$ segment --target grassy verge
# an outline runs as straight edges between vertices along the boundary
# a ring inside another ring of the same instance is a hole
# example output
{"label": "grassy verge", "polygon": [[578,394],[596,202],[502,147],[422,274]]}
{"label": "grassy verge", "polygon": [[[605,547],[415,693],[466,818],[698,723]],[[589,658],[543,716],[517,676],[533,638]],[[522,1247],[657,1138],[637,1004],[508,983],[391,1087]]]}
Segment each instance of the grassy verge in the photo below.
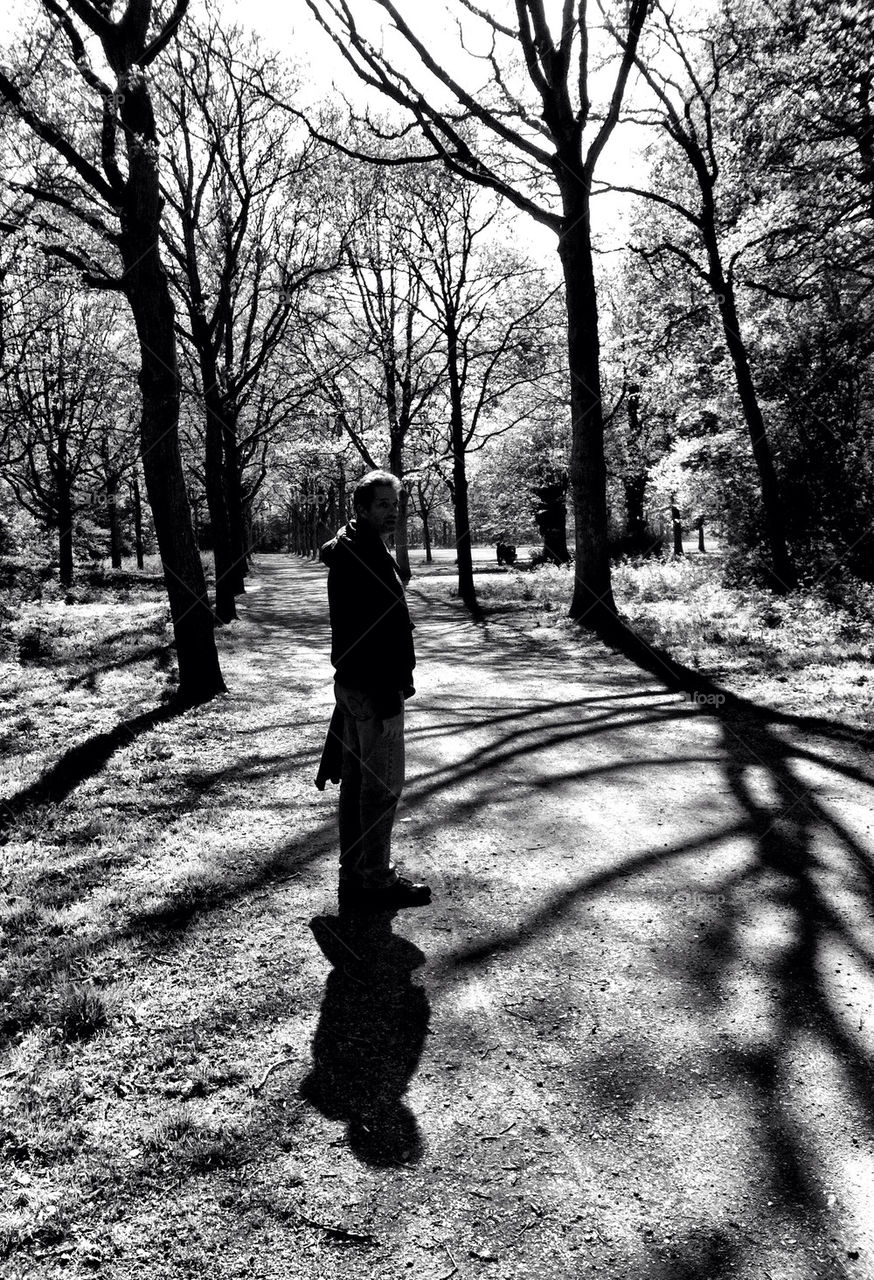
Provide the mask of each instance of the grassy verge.
{"label": "grassy verge", "polygon": [[[782,599],[763,589],[726,587],[723,582],[720,557],[691,555],[683,559],[624,563],[614,570],[614,589],[620,612],[645,641],[665,649],[680,661],[707,674],[743,696],[801,714],[824,715],[861,726],[870,726],[874,705],[874,678],[870,672],[874,653],[874,587],[859,583],[851,608],[833,603],[821,592],[797,592]],[[487,617],[512,614],[541,625],[548,617],[552,625],[573,634],[574,626],[564,618],[571,593],[571,569],[548,566],[533,570],[512,570],[480,579],[477,589]]]}
{"label": "grassy verge", "polygon": [[[91,574],[66,592],[51,583],[17,593],[0,618],[0,956],[0,1273],[11,1277],[104,1274],[126,1239],[123,1220],[165,1189],[218,1170],[233,1178],[250,1150],[238,1123],[250,1066],[241,1061],[240,1024],[272,1016],[271,995],[247,996],[243,1014],[229,980],[210,963],[194,973],[180,950],[191,924],[213,903],[232,918],[236,893],[270,880],[276,840],[249,774],[251,749],[222,701],[178,715],[169,698],[176,684],[168,607],[156,565],[141,573]],[[226,653],[242,642],[228,631],[221,639]]]}

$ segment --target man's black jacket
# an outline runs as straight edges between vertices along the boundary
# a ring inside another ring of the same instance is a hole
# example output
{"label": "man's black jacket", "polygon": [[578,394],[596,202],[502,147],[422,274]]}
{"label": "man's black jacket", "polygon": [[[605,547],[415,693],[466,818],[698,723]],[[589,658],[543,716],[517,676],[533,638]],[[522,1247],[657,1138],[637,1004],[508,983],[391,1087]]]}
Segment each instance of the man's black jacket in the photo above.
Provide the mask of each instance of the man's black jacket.
{"label": "man's black jacket", "polygon": [[370,692],[380,699],[402,692],[409,696],[413,691],[413,671],[415,660],[411,622],[397,565],[378,534],[352,520],[321,548],[321,559],[328,567],[328,592],[332,637],[331,659],[339,683]]}

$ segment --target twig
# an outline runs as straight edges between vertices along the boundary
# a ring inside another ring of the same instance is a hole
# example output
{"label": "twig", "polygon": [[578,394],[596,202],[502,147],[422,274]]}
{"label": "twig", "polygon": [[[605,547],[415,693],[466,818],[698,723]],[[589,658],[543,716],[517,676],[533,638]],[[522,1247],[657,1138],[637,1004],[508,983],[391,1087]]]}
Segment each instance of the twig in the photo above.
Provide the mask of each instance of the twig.
{"label": "twig", "polygon": [[297,1215],[301,1221],[312,1227],[319,1229],[336,1238],[374,1245],[378,1242],[372,1234],[356,1232],[343,1227],[336,1226],[311,1219],[298,1211]]}
{"label": "twig", "polygon": [[508,1132],[513,1128],[516,1122],[514,1119],[502,1130],[494,1134],[483,1134],[479,1135],[481,1140],[486,1141],[496,1140]]}
{"label": "twig", "polygon": [[259,1082],[252,1086],[252,1092],[257,1093],[262,1089],[270,1075],[276,1070],[283,1066],[292,1064],[296,1059],[292,1057],[288,1057],[278,1060],[271,1064],[267,1067]]}
{"label": "twig", "polygon": [[529,1022],[535,1022],[534,1018],[528,1015],[518,1012],[508,1004],[504,1004],[505,1010],[511,1014]]}
{"label": "twig", "polygon": [[452,1265],[452,1270],[445,1274],[444,1276],[438,1277],[438,1280],[451,1280],[451,1277],[457,1273],[458,1267],[453,1256],[447,1247],[443,1246],[446,1253]]}

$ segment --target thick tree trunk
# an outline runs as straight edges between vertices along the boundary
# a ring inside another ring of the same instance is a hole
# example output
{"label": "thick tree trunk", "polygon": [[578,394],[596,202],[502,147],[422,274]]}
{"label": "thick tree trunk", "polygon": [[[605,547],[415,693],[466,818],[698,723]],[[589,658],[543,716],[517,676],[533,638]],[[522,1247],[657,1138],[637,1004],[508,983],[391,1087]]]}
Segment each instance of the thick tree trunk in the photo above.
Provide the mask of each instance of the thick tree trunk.
{"label": "thick tree trunk", "polygon": [[479,609],[473,575],[471,536],[469,515],[468,482],[466,474],[466,460],[464,451],[453,460],[453,476],[451,488],[451,495],[453,503],[455,530],[455,547],[457,558],[459,597],[475,616]]}
{"label": "thick tree trunk", "polygon": [[185,702],[205,701],[224,689],[215,642],[215,620],[208,598],[204,573],[193,531],[178,438],[180,394],[174,324],[174,309],[159,251],[160,197],[154,119],[145,76],[139,72],[121,75],[119,83],[128,160],[128,175],[120,218],[119,246],[125,271],[124,284],[138,334],[141,358],[139,381],[142,396],[141,454],[147,493],[151,506],[173,624],[179,672],[179,698]]}
{"label": "thick tree trunk", "polygon": [[398,517],[394,535],[395,549],[395,556],[402,580],[405,584],[410,581],[412,574],[409,557],[409,529],[408,520],[409,494],[405,487],[402,487],[399,497],[399,504]]}
{"label": "thick tree trunk", "polygon": [[345,464],[341,455],[338,459],[338,477],[337,492],[338,514],[338,526],[344,525],[347,520],[347,489]]}
{"label": "thick tree trunk", "polygon": [[[226,499],[224,443],[224,405],[221,393],[213,342],[203,313],[195,309],[192,315],[192,335],[198,355],[205,419],[204,454],[204,484],[210,522],[215,576],[215,613],[220,623],[229,623],[237,618],[233,575],[235,556],[229,513]],[[193,234],[189,251],[194,254]]]}
{"label": "thick tree trunk", "polygon": [[646,550],[647,539],[646,534],[645,499],[647,480],[646,474],[634,473],[623,477],[623,485],[626,508],[626,535],[633,550],[641,553]]}
{"label": "thick tree trunk", "polygon": [[405,584],[409,582],[412,575],[409,558],[409,543],[408,518],[409,494],[402,481],[404,464],[403,449],[403,437],[396,425],[392,432],[388,470],[402,482],[397,521],[394,533],[394,551],[401,578]]}
{"label": "thick tree trunk", "polygon": [[565,496],[567,485],[566,476],[555,482],[533,487],[531,492],[539,501],[541,505],[535,510],[535,522],[543,540],[542,556],[545,562],[559,565],[568,563],[570,559],[567,543],[566,523],[567,511]]}
{"label": "thick tree trunk", "polygon": [[69,487],[65,485],[63,489],[59,487],[57,508],[58,516],[59,581],[61,585],[68,587],[72,584],[74,574],[73,519],[72,497]]}
{"label": "thick tree trunk", "polygon": [[615,620],[608,547],[603,415],[601,399],[597,296],[593,268],[587,190],[582,176],[565,192],[564,211],[566,229],[558,240],[566,290],[572,431],[570,482],[575,519],[575,582],[569,615],[585,626],[595,629]]}

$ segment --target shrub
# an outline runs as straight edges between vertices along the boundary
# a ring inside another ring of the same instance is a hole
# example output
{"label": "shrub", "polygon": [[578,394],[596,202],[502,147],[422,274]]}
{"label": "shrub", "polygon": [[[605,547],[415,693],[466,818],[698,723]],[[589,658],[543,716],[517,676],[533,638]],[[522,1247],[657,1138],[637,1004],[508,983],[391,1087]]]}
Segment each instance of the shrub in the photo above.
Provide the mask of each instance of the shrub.
{"label": "shrub", "polygon": [[64,1040],[69,1041],[86,1039],[108,1024],[108,1009],[103,996],[92,983],[67,980],[58,985],[49,1002],[49,1017],[51,1022],[61,1033]]}

